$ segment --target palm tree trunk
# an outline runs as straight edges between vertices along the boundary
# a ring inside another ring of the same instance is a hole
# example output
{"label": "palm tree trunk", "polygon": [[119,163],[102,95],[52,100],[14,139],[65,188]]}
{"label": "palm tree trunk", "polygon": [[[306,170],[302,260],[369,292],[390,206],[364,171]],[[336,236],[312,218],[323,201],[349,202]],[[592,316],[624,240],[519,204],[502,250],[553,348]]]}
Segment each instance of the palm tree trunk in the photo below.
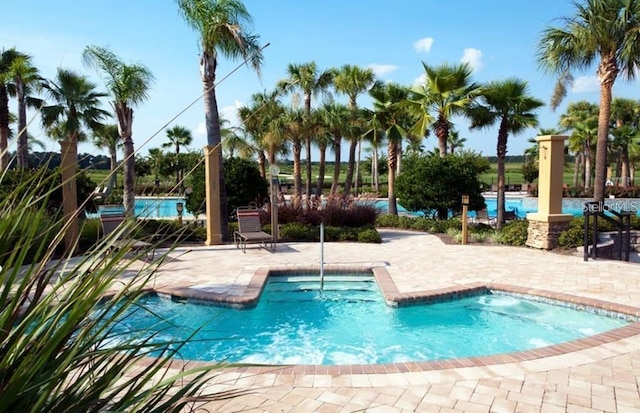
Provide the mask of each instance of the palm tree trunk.
{"label": "palm tree trunk", "polygon": [[621,186],[625,188],[629,186],[629,159],[628,146],[625,144],[621,149],[621,171],[620,175],[621,179]]}
{"label": "palm tree trunk", "polygon": [[115,108],[117,115],[119,132],[123,145],[124,166],[123,179],[123,203],[127,217],[131,219],[135,218],[134,210],[135,208],[135,194],[134,190],[135,180],[135,164],[134,147],[132,139],[132,132],[133,110],[125,105],[119,104]]}
{"label": "palm tree trunk", "polygon": [[[585,147],[585,161],[584,159],[585,164],[584,171],[585,179],[585,183],[584,188],[588,190],[591,186],[591,174],[592,176],[591,167],[591,156],[592,158],[591,152],[589,146]],[[606,174],[606,169],[605,172]]]}
{"label": "palm tree trunk", "polygon": [[319,177],[318,175],[316,194],[319,198],[321,197],[323,192],[324,178],[326,166],[326,147],[324,146],[319,149]]}
{"label": "palm tree trunk", "polygon": [[331,196],[336,196],[338,187],[340,174],[341,164],[341,142],[342,138],[340,133],[334,135],[334,147],[335,161],[333,177],[330,193]]}
{"label": "palm tree trunk", "polygon": [[77,175],[77,134],[73,133],[66,141],[60,141],[62,156],[61,164],[62,174],[62,184],[63,206],[64,219],[66,227],[64,238],[66,253],[72,254],[76,247],[79,234],[77,211],[78,207],[76,175]]}
{"label": "palm tree trunk", "polygon": [[378,169],[379,171],[378,164],[379,162],[377,148],[376,149],[373,153],[372,162],[372,172],[373,182],[376,195],[377,194],[379,193],[379,176]]}
{"label": "palm tree trunk", "polygon": [[7,93],[6,86],[2,83],[0,86],[0,172],[4,172],[8,167],[9,160],[8,149],[9,121],[8,95]]}
{"label": "palm tree trunk", "polygon": [[580,169],[581,162],[580,161],[581,157],[579,153],[575,155],[574,160],[574,168],[572,185],[574,188],[578,186],[578,182]]}
{"label": "palm tree trunk", "polygon": [[360,171],[361,149],[362,143],[359,139],[358,141],[357,148],[357,155],[355,169],[355,188],[354,192],[355,196],[359,196],[360,186]]}
{"label": "palm tree trunk", "polygon": [[349,155],[347,171],[344,190],[343,194],[346,198],[350,193],[353,180],[354,171],[355,167],[356,149],[358,141],[358,137],[352,137],[350,140]]}
{"label": "palm tree trunk", "polygon": [[305,137],[306,161],[306,179],[305,192],[308,198],[310,197],[311,193],[312,169],[311,156],[311,140],[309,122],[310,124],[311,102],[311,94],[309,93],[305,95],[305,126],[304,124],[305,129],[304,133]]}
{"label": "palm tree trunk", "polygon": [[17,161],[18,165],[24,168],[28,168],[28,153],[27,128],[26,104],[24,90],[24,84],[20,81],[16,81],[16,94],[18,102],[18,130]]}
{"label": "palm tree trunk", "polygon": [[397,202],[394,189],[395,185],[395,173],[397,165],[396,166],[397,152],[397,145],[390,140],[388,143],[388,157],[387,161],[388,167],[388,213],[392,215],[397,215]]}
{"label": "palm tree trunk", "polygon": [[258,164],[260,173],[263,178],[266,178],[266,158],[264,153],[262,150],[258,150]]}
{"label": "palm tree trunk", "polygon": [[301,156],[302,146],[300,140],[296,139],[293,143],[293,158],[294,165],[293,169],[294,179],[294,197],[297,201],[301,201],[302,189],[301,166]]}
{"label": "palm tree trunk", "polygon": [[[203,83],[204,94],[203,98],[205,111],[205,124],[207,132],[207,140],[208,146],[217,147],[221,146],[221,138],[220,123],[215,90],[215,72],[217,65],[216,57],[206,52],[202,52],[200,63],[201,76]],[[219,205],[220,217],[207,217],[208,220],[219,222],[219,232],[223,242],[228,240],[228,216],[223,163],[223,157],[219,155],[219,175],[216,179],[218,184],[219,196]],[[207,194],[211,195],[215,188],[207,187]],[[212,199],[212,196],[208,196],[207,199]]]}
{"label": "palm tree trunk", "polygon": [[108,192],[116,188],[117,182],[117,151],[115,147],[111,147],[110,150],[110,180],[108,186]]}
{"label": "palm tree trunk", "polygon": [[608,59],[603,57],[598,69],[598,73],[601,78],[600,97],[600,105],[598,123],[598,128],[596,148],[595,163],[594,201],[604,201],[606,179],[607,175],[607,149],[610,117],[611,111],[612,89],[613,82],[617,73],[611,73],[611,71],[605,71],[606,65]]}
{"label": "palm tree trunk", "polygon": [[506,119],[503,119],[500,125],[498,136],[497,151],[497,170],[498,180],[497,203],[497,219],[496,226],[499,230],[503,225],[504,221],[505,199],[505,158],[507,151],[507,144],[508,136]]}

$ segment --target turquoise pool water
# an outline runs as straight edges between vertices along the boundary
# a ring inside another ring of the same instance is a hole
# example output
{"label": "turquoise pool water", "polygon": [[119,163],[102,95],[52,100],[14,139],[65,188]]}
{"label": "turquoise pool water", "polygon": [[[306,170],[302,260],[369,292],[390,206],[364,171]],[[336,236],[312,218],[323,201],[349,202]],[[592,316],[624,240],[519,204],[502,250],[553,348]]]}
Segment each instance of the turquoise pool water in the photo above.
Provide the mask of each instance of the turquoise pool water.
{"label": "turquoise pool water", "polygon": [[[537,198],[529,197],[507,198],[505,200],[505,209],[508,211],[514,211],[519,218],[526,218],[526,213],[537,212]],[[583,204],[588,199],[572,198],[563,198],[562,213],[577,216],[583,216]],[[640,200],[636,199],[620,199],[606,200],[606,204],[617,210],[630,210],[635,212],[640,216]],[[489,216],[497,216],[497,201],[495,197],[485,197],[485,203]],[[377,200],[374,205],[384,214],[388,209],[388,200]],[[408,210],[398,203],[397,207],[399,213],[404,213],[410,215],[423,216],[422,212],[413,212]],[[475,217],[475,212],[469,212],[469,217]]]}
{"label": "turquoise pool water", "polygon": [[136,309],[122,318],[117,327],[119,333],[141,338],[157,334],[157,340],[189,340],[179,352],[184,359],[194,360],[276,364],[315,364],[319,365],[368,364],[445,359],[496,354],[540,347],[584,337],[624,326],[628,322],[592,313],[503,294],[483,295],[435,304],[393,308],[386,305],[372,276],[366,275],[326,275],[324,291],[319,291],[319,276],[283,276],[271,277],[256,308],[242,310],[178,302],[154,296],[145,297]]}

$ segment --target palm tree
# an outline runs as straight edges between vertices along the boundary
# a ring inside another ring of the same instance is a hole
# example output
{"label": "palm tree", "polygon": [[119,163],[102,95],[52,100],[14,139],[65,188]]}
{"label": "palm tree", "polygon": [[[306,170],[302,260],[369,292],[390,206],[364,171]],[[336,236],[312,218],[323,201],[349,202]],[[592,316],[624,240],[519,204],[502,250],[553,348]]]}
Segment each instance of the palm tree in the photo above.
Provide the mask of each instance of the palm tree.
{"label": "palm tree", "polygon": [[93,144],[99,148],[105,148],[109,151],[110,163],[110,172],[108,188],[108,192],[109,192],[116,187],[117,177],[117,169],[118,165],[117,160],[117,150],[121,142],[118,130],[118,126],[115,124],[105,124],[93,130]]}
{"label": "palm tree", "polygon": [[627,187],[629,183],[630,164],[629,159],[629,146],[638,132],[636,120],[640,109],[637,101],[632,99],[614,98],[611,104],[611,115],[613,123],[613,129],[611,134],[614,136],[613,146],[618,149],[618,160],[617,165],[619,166],[617,176],[620,177],[620,186]]}
{"label": "palm tree", "polygon": [[29,93],[33,86],[39,87],[41,78],[37,69],[32,65],[30,56],[19,52],[11,62],[9,69],[9,74],[13,79],[13,87],[18,103],[18,133],[17,156],[17,165],[23,167],[28,167],[28,160],[29,150],[27,128],[27,113],[26,115],[27,99],[32,106],[39,106],[43,103],[38,99],[30,98]]}
{"label": "palm tree", "polygon": [[[177,125],[169,129],[167,129],[166,134],[169,139],[169,142],[163,143],[161,147],[166,148],[175,147],[176,162],[180,163],[179,156],[180,158],[180,147],[190,145],[193,139],[190,130],[183,126]],[[181,167],[176,169],[176,185],[179,186],[181,185],[183,178],[182,174],[183,172]]]}
{"label": "palm tree", "polygon": [[325,102],[319,109],[318,115],[325,130],[331,134],[332,138],[334,157],[334,170],[330,192],[330,196],[336,196],[338,188],[341,168],[341,153],[342,137],[346,129],[349,125],[350,110],[344,105],[333,102]]}
{"label": "palm tree", "polygon": [[300,200],[302,193],[302,180],[301,161],[302,143],[306,137],[305,124],[305,113],[299,109],[287,109],[284,114],[279,120],[279,126],[275,128],[274,132],[280,131],[287,141],[291,142],[293,150],[293,165],[294,185],[293,200]]}
{"label": "palm tree", "polygon": [[[204,91],[205,121],[207,133],[207,144],[215,151],[220,150],[221,136],[219,116],[215,91],[216,70],[218,65],[218,53],[228,58],[248,60],[255,70],[259,72],[262,59],[262,53],[258,43],[259,38],[248,30],[247,26],[252,20],[251,16],[245,6],[238,0],[177,0],[181,12],[188,25],[192,27],[198,34],[200,38],[201,53],[200,60],[200,70]],[[212,230],[214,222],[220,224],[219,233],[221,238],[220,242],[224,241],[228,234],[228,216],[226,202],[226,195],[222,157],[218,156],[219,177],[213,177],[206,188],[207,200],[212,200],[214,191],[219,190],[219,203],[220,217],[208,217],[207,224]],[[213,180],[218,179],[217,189]]]}
{"label": "palm tree", "polygon": [[288,152],[287,142],[280,130],[278,129],[281,125],[279,122],[285,112],[285,108],[277,99],[278,95],[277,91],[256,93],[252,97],[249,106],[241,107],[238,113],[241,120],[243,130],[248,134],[251,139],[251,146],[257,154],[261,175],[266,178],[265,160],[271,165],[277,164],[277,155],[286,155]]}
{"label": "palm tree", "polygon": [[123,182],[123,201],[127,217],[134,218],[135,195],[134,191],[135,175],[135,154],[132,136],[133,112],[133,107],[147,100],[150,86],[154,79],[150,70],[141,64],[126,64],[107,48],[95,46],[89,46],[84,49],[82,56],[85,65],[92,67],[105,75],[106,86],[110,93],[113,100],[111,104],[116,116],[120,136],[123,146],[124,177]]}
{"label": "palm tree", "polygon": [[510,78],[502,81],[493,81],[484,86],[479,96],[479,100],[472,105],[468,112],[472,120],[471,129],[491,127],[497,123],[499,125],[497,141],[497,159],[498,184],[497,205],[498,212],[497,219],[497,226],[501,227],[504,222],[505,198],[505,158],[507,151],[508,133],[517,134],[531,127],[536,127],[538,122],[534,111],[544,105],[543,102],[528,95],[527,82],[516,78]]}
{"label": "palm tree", "polygon": [[87,136],[83,132],[83,128],[94,130],[99,126],[101,121],[109,116],[108,112],[100,108],[102,98],[107,95],[96,91],[96,85],[92,83],[85,77],[68,70],[58,69],[55,81],[48,81],[43,84],[44,91],[53,102],[53,104],[42,107],[41,112],[43,127],[49,131],[53,130],[55,135],[62,139],[61,143],[63,159],[62,164],[62,175],[63,207],[65,218],[68,228],[65,234],[65,246],[70,251],[74,248],[78,235],[77,213],[78,209],[78,204],[76,188],[77,144],[80,137]]}
{"label": "palm tree", "polygon": [[[357,123],[357,97],[361,94],[370,89],[375,83],[375,76],[372,69],[364,69],[360,67],[352,65],[345,65],[335,71],[334,80],[334,86],[337,91],[348,96],[348,106],[352,114],[352,122]],[[344,192],[345,196],[350,195],[351,187],[353,181],[354,169],[356,169],[356,150],[360,140],[361,134],[351,132],[350,136],[349,157]],[[358,179],[356,170],[356,181]]]}
{"label": "palm tree", "polygon": [[612,94],[612,88],[618,76],[627,79],[635,78],[636,69],[640,63],[640,0],[586,0],[582,3],[574,2],[576,11],[575,16],[562,18],[563,27],[549,27],[544,30],[538,44],[538,62],[541,68],[550,73],[558,75],[560,79],[552,102],[552,108],[555,108],[566,94],[566,85],[572,81],[571,70],[589,69],[593,63],[597,63],[597,73],[600,84],[600,97],[598,127],[596,150],[596,167],[594,193],[594,201],[604,201],[607,170],[607,142],[609,134]]}
{"label": "palm tree", "polygon": [[598,113],[599,109],[597,105],[593,103],[585,101],[571,102],[567,107],[566,113],[562,114],[559,121],[559,125],[563,130],[572,132],[569,137],[568,144],[568,149],[577,155],[575,161],[573,185],[577,187],[581,169],[583,175],[582,185],[586,188],[590,188],[591,170],[592,146],[597,135],[598,121]]}
{"label": "palm tree", "polygon": [[[333,80],[334,72],[330,70],[319,72],[315,62],[310,62],[305,64],[289,64],[287,68],[288,78],[282,80],[278,82],[278,89],[285,91],[291,91],[300,90],[304,96],[305,122],[310,122],[311,115],[312,95],[320,93],[326,93]],[[308,197],[311,193],[312,167],[311,158],[311,142],[312,138],[310,134],[311,128],[306,128],[308,134],[305,136],[306,162],[306,180],[305,191]]]}
{"label": "palm tree", "polygon": [[471,105],[478,90],[478,85],[472,81],[472,67],[467,63],[452,65],[445,63],[439,66],[430,66],[422,62],[426,75],[424,84],[413,86],[412,95],[407,103],[419,117],[412,131],[417,136],[426,136],[427,127],[431,125],[437,138],[440,156],[444,158],[447,154],[447,142],[452,124],[452,118],[457,115],[464,115],[467,108]]}
{"label": "palm tree", "polygon": [[459,135],[459,131],[451,129],[449,132],[449,135],[447,139],[447,144],[450,150],[450,154],[454,154],[456,149],[464,149],[464,144],[467,140],[467,138],[461,137]]}
{"label": "palm tree", "polygon": [[381,132],[387,141],[388,191],[388,214],[397,215],[397,201],[395,195],[395,179],[397,167],[398,152],[403,138],[408,135],[407,130],[403,124],[403,120],[406,120],[406,106],[402,106],[408,96],[408,90],[400,85],[392,83],[385,84],[377,84],[369,92],[373,100],[373,112],[371,116],[371,128],[367,131],[366,136],[371,136]]}
{"label": "palm tree", "polygon": [[9,164],[8,146],[10,118],[11,118],[9,108],[9,90],[12,80],[11,72],[10,70],[12,63],[20,54],[14,47],[7,50],[3,50],[0,56],[0,170],[5,171]]}

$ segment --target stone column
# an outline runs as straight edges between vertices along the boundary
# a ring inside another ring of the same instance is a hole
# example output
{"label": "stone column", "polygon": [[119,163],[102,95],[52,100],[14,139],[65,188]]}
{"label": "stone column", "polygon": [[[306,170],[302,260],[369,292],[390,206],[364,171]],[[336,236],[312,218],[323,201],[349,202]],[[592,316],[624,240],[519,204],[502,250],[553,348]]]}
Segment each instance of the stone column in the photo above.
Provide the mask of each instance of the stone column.
{"label": "stone column", "polygon": [[573,218],[573,214],[562,214],[563,182],[564,154],[564,141],[568,138],[565,136],[548,135],[536,137],[539,147],[538,208],[538,212],[526,214],[529,224],[526,245],[541,249],[551,249],[556,246],[559,234],[568,227],[569,223]]}
{"label": "stone column", "polygon": [[220,195],[220,173],[221,145],[215,146],[205,146],[204,150],[205,156],[205,178],[206,200],[206,207],[205,214],[207,218],[206,222],[207,236],[206,245],[219,245],[223,243],[223,239],[221,222]]}
{"label": "stone column", "polygon": [[61,162],[62,178],[62,196],[63,204],[64,224],[67,228],[64,234],[64,238],[65,248],[67,253],[72,253],[75,248],[79,236],[78,221],[78,208],[76,179],[77,169],[77,143],[74,141],[60,141],[62,156]]}

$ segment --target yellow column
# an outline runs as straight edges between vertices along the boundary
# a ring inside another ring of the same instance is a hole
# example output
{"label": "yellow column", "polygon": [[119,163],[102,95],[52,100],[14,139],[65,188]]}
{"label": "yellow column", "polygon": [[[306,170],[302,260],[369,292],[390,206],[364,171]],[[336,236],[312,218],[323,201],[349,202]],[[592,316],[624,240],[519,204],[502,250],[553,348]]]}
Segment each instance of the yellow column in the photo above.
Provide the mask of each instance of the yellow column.
{"label": "yellow column", "polygon": [[548,135],[536,137],[539,147],[538,207],[538,211],[534,213],[528,213],[527,218],[529,222],[527,245],[537,248],[550,249],[556,247],[558,234],[564,229],[573,218],[573,214],[562,214],[563,184],[564,158],[564,141],[568,138],[565,136]]}
{"label": "yellow column", "polygon": [[536,137],[536,141],[539,143],[539,167],[538,190],[538,209],[537,213],[529,213],[526,218],[547,222],[551,222],[568,221],[574,216],[562,213],[563,183],[564,161],[564,142],[567,137],[563,136],[548,135]]}
{"label": "yellow column", "polygon": [[64,237],[65,248],[68,253],[72,253],[79,235],[77,209],[78,209],[76,177],[77,163],[77,143],[69,141],[60,141],[62,156],[61,162],[62,176],[62,194],[64,221],[67,228]]}
{"label": "yellow column", "polygon": [[206,207],[205,212],[207,219],[206,221],[207,235],[206,245],[219,245],[223,243],[222,229],[221,224],[220,193],[220,175],[221,145],[215,146],[205,146],[204,150],[205,154],[205,171]]}

